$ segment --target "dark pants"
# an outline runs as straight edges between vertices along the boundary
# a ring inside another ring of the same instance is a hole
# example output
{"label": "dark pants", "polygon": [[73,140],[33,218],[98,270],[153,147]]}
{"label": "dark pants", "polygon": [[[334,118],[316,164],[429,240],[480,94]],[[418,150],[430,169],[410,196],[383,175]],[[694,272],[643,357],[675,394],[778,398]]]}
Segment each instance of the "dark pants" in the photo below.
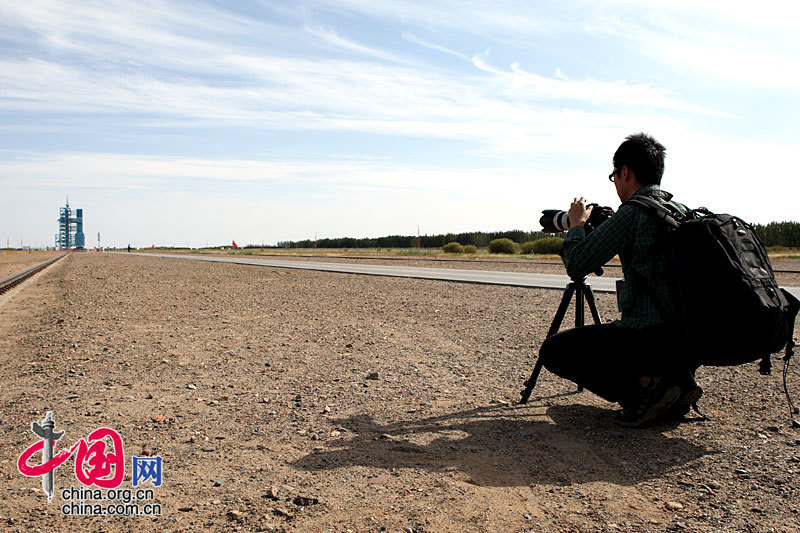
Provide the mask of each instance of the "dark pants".
{"label": "dark pants", "polygon": [[609,401],[625,404],[636,396],[640,378],[644,376],[661,376],[678,383],[686,380],[689,373],[696,369],[697,365],[693,363],[684,343],[679,341],[682,337],[663,325],[640,329],[622,327],[611,324],[601,324],[566,330],[546,339],[540,350],[543,365],[548,371],[578,384]]}

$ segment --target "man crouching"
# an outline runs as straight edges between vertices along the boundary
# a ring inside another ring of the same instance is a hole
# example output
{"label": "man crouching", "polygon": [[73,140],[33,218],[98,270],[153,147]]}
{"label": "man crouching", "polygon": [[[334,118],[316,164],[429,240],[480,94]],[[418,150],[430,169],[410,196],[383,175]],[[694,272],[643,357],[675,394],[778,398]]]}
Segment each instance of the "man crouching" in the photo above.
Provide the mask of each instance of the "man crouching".
{"label": "man crouching", "polygon": [[608,177],[615,187],[622,205],[614,215],[587,235],[584,226],[592,211],[584,198],[576,198],[569,209],[570,228],[563,243],[562,254],[567,273],[574,280],[580,280],[601,267],[615,255],[619,255],[625,280],[617,283],[617,296],[621,319],[607,324],[591,325],[562,332],[545,339],[539,354],[544,367],[558,376],[571,380],[609,401],[620,403],[624,410],[616,417],[619,424],[629,427],[641,427],[662,418],[681,416],[700,398],[702,391],[693,378],[697,366],[689,351],[679,342],[680,336],[668,325],[678,315],[666,276],[667,258],[658,251],[659,221],[646,211],[624,202],[636,195],[649,195],[678,214],[684,215],[689,209],[672,200],[672,195],[660,189],[666,148],[648,134],[640,133],[627,137],[613,155],[613,171]]}

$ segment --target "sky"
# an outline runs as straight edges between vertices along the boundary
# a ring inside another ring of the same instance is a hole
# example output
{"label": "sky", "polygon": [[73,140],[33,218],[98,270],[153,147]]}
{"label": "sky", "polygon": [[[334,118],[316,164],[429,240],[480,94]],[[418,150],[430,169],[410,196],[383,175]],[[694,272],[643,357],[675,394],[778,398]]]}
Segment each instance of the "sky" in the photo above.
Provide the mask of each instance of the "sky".
{"label": "sky", "polygon": [[800,219],[797,155],[800,151],[800,7],[797,2],[590,0],[452,0],[140,1],[0,0],[0,239],[12,245],[53,246],[59,207],[83,208],[86,245],[111,247],[243,245],[329,237],[365,237],[509,230],[538,230],[541,209],[567,209],[574,196],[617,208],[620,202],[607,178],[614,150],[629,134],[646,131],[668,147],[663,187],[686,205],[735,214],[755,224]]}

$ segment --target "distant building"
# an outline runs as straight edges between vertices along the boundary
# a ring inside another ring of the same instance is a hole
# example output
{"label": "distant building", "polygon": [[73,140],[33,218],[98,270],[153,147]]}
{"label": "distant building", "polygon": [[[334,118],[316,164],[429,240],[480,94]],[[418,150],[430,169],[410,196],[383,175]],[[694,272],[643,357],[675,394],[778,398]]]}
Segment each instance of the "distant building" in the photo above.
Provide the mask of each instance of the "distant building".
{"label": "distant building", "polygon": [[83,231],[83,209],[75,209],[75,217],[72,217],[72,210],[70,209],[68,199],[65,207],[60,207],[60,214],[58,220],[59,230],[55,237],[55,247],[60,250],[81,249],[85,248],[85,237]]}

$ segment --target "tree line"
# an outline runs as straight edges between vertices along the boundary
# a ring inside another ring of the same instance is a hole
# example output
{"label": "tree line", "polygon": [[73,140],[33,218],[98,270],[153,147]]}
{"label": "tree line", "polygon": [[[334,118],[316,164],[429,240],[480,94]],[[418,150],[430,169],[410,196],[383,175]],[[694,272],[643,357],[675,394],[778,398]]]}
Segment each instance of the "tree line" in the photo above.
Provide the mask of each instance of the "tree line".
{"label": "tree line", "polygon": [[[530,232],[519,230],[496,232],[473,232],[440,234],[436,235],[411,236],[396,235],[374,238],[352,238],[348,237],[319,239],[315,242],[318,248],[417,248],[419,238],[419,246],[423,248],[440,248],[451,242],[457,242],[463,245],[473,245],[480,248],[486,248],[489,242],[496,239],[507,238],[515,242],[521,243],[535,240],[552,235],[541,232]],[[297,241],[284,241],[276,243],[278,248],[313,248],[315,243],[313,239]]]}
{"label": "tree line", "polygon": [[800,222],[772,222],[765,225],[755,224],[753,227],[756,233],[762,241],[765,246],[773,246],[800,247]]}
{"label": "tree line", "polygon": [[[507,238],[519,244],[551,236],[552,234],[535,231],[511,230],[510,231],[450,233],[433,235],[424,235],[419,237],[419,246],[423,248],[440,248],[451,242],[457,242],[463,245],[473,245],[479,248],[486,248],[489,242],[496,239]],[[354,238],[350,237],[317,239],[316,246],[321,248],[416,248],[418,244],[418,237],[413,235],[393,235],[375,238]],[[800,222],[772,222],[766,225],[756,224],[753,227],[765,246],[800,247]],[[315,242],[312,238],[298,241],[282,241],[277,243],[277,248],[315,248]],[[248,244],[247,248],[260,246]]]}

